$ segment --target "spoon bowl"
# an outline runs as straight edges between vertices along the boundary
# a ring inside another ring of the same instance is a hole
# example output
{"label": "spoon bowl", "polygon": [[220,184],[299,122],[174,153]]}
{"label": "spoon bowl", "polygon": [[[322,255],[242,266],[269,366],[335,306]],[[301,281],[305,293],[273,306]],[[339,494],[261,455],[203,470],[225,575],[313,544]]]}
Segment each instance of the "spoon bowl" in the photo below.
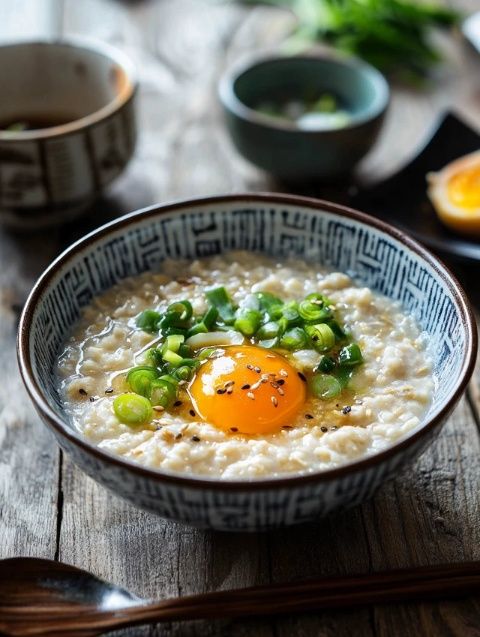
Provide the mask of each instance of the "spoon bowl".
{"label": "spoon bowl", "polygon": [[[55,561],[33,558],[12,558],[0,562],[0,632],[17,636],[56,634],[56,626],[60,623],[64,632],[70,631],[83,637],[93,637],[104,632],[104,628],[91,628],[92,619],[98,616],[99,622],[103,616],[116,612],[120,615],[126,609],[144,604],[144,601],[121,588],[108,583],[81,569]],[[89,628],[82,629],[87,616]]]}

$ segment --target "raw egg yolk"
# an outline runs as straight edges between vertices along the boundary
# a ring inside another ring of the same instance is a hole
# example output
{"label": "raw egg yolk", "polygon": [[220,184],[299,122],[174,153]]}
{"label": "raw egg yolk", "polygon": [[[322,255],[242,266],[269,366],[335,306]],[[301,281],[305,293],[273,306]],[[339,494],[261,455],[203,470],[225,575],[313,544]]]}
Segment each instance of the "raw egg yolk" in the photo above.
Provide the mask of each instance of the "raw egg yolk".
{"label": "raw egg yolk", "polygon": [[202,365],[189,388],[189,394],[197,412],[203,420],[225,431],[249,434],[265,434],[277,431],[284,425],[290,425],[306,398],[306,387],[298,373],[285,358],[261,347],[245,345],[224,347],[221,355],[210,359]]}
{"label": "raw egg yolk", "polygon": [[476,208],[480,207],[480,165],[476,165],[468,168],[464,168],[458,172],[452,175],[448,181],[447,187],[448,197],[452,203],[461,208]]}

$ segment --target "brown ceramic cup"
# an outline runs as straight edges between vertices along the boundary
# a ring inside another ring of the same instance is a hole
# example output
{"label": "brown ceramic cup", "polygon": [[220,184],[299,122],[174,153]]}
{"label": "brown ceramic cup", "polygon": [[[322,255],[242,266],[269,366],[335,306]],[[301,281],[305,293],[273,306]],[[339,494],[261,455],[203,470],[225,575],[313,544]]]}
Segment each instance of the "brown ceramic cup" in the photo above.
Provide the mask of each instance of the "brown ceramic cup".
{"label": "brown ceramic cup", "polygon": [[0,102],[0,222],[20,228],[30,229],[63,223],[85,212],[102,191],[122,172],[133,153],[136,136],[134,105],[137,86],[133,66],[126,56],[109,46],[80,39],[70,39],[53,42],[25,42],[0,46],[0,88],[2,95]]}

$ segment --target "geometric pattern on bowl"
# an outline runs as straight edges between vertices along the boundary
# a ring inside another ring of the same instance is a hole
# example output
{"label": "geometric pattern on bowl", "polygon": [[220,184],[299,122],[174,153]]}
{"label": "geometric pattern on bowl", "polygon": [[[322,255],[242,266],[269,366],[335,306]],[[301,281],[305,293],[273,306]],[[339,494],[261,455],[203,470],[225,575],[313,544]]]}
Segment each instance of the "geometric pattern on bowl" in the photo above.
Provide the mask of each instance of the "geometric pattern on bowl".
{"label": "geometric pattern on bowl", "polygon": [[[370,496],[385,479],[419,454],[439,428],[466,386],[475,359],[476,335],[472,315],[461,289],[434,257],[398,231],[364,215],[329,203],[279,195],[235,195],[149,208],[116,221],[86,237],[61,255],[36,284],[22,317],[19,339],[20,364],[26,385],[43,419],[53,430],[60,444],[89,475],[136,505],[174,519],[206,527],[228,530],[255,530],[302,522],[340,507],[351,506]],[[157,268],[164,258],[198,258],[238,248],[268,254],[276,258],[295,257],[348,273],[359,283],[402,303],[405,310],[414,316],[429,336],[429,349],[434,362],[435,390],[430,411],[416,430],[384,452],[336,469],[308,475],[251,482],[229,482],[178,476],[140,466],[97,449],[66,422],[55,379],[55,362],[60,349],[82,309],[92,298],[128,276]]]}

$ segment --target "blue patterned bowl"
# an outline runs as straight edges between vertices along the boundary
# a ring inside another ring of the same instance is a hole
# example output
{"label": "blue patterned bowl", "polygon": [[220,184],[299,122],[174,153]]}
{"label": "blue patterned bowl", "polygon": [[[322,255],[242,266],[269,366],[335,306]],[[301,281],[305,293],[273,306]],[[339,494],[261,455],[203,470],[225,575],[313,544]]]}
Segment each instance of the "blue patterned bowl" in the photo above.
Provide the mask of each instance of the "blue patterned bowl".
{"label": "blue patterned bowl", "polygon": [[[385,480],[398,472],[401,467],[416,457],[435,436],[465,389],[473,370],[477,347],[475,322],[463,290],[441,263],[416,242],[378,220],[337,205],[299,197],[254,194],[224,196],[152,207],[126,216],[98,229],[70,247],[46,270],[33,289],[21,317],[18,342],[20,369],[26,386],[40,416],[55,434],[59,444],[88,475],[135,505],[171,519],[208,528],[252,531],[304,522],[339,508],[355,505],[370,497]],[[196,258],[232,249],[243,249],[268,253],[278,258],[296,255],[353,275],[356,280],[393,299],[400,300],[407,311],[414,314],[432,341],[436,387],[431,408],[421,424],[406,437],[377,455],[331,470],[302,476],[246,482],[191,478],[148,469],[95,447],[66,421],[55,379],[55,359],[79,312],[93,297],[125,277],[156,268],[165,257]]]}

